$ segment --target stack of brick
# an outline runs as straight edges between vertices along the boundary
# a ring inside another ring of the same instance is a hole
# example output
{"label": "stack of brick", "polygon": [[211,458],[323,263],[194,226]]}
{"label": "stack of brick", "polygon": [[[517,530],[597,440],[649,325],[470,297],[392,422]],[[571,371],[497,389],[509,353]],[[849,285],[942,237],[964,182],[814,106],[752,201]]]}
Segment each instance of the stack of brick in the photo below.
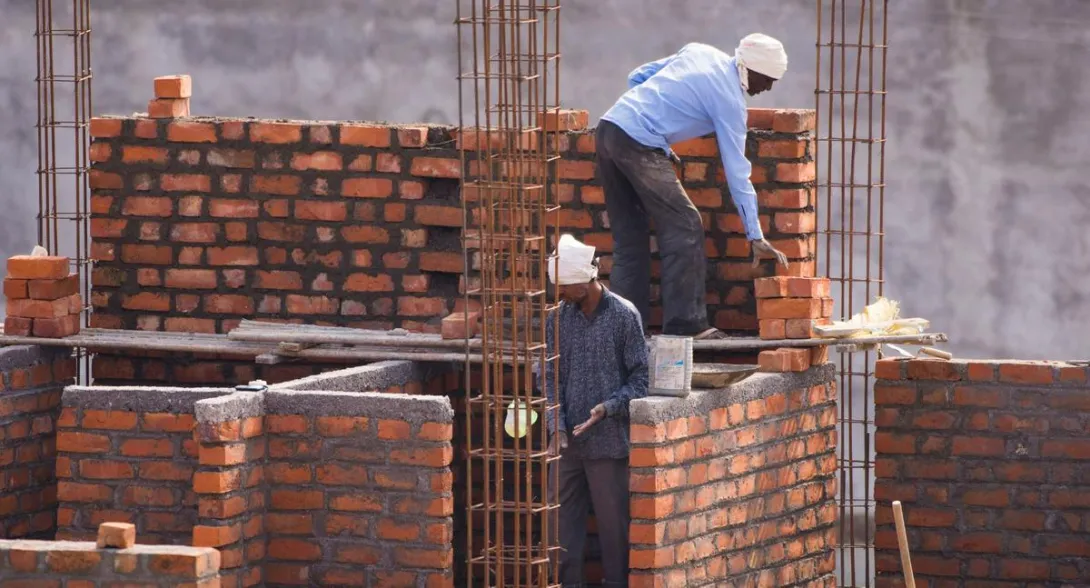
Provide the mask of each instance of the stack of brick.
{"label": "stack of brick", "polygon": [[[828,324],[833,313],[834,301],[830,296],[830,281],[826,278],[796,277],[777,276],[755,279],[755,296],[758,300],[757,311],[760,338],[768,340],[797,339],[814,339],[814,326]],[[810,349],[780,349],[765,351],[760,354],[759,361],[762,370],[774,372],[805,371],[812,365],[819,365],[827,362],[827,347],[821,346]]]}
{"label": "stack of brick", "polygon": [[79,275],[69,273],[69,261],[68,257],[20,255],[9,258],[3,289],[7,302],[7,315],[4,325],[4,333],[8,335],[60,338],[77,334],[80,329],[80,314],[83,302],[79,292]]}
{"label": "stack of brick", "polygon": [[173,75],[154,78],[154,86],[155,98],[148,102],[148,117],[153,119],[160,118],[171,118],[188,117],[190,113],[190,100],[192,93],[192,83],[189,75]]}

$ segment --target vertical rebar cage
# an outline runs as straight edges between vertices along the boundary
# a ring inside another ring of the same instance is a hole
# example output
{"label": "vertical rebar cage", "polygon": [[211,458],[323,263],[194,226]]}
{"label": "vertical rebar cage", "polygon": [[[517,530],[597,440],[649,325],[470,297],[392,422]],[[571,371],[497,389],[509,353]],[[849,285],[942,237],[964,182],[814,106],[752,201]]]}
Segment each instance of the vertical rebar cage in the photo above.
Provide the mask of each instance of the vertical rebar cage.
{"label": "vertical rebar cage", "polygon": [[[38,193],[37,241],[52,254],[71,258],[72,270],[79,275],[84,306],[81,316],[85,327],[89,311],[90,284],[89,189],[88,181],[89,139],[89,120],[92,110],[92,92],[90,0],[36,0],[37,89]],[[80,381],[88,383],[89,371],[86,354],[77,349],[81,359]]]}
{"label": "vertical rebar cage", "polygon": [[[816,101],[818,120],[817,160],[818,178],[817,219],[819,230],[818,273],[832,279],[838,316],[849,317],[883,293],[886,102],[887,0],[817,0],[817,70]],[[840,355],[839,363],[840,417],[839,421],[840,523],[838,571],[840,586],[872,586],[874,581],[873,543],[874,507],[873,403],[870,393],[874,353]]]}
{"label": "vertical rebar cage", "polygon": [[[555,182],[560,140],[556,119],[559,109],[559,0],[456,0],[459,55],[459,146],[464,172],[462,186],[466,264],[466,306],[479,306],[482,314],[482,364],[479,382],[467,376],[466,444],[467,448],[466,586],[554,586],[556,575],[556,497],[548,490],[555,482],[555,458],[547,455],[544,423],[559,410],[556,402],[549,403],[541,384],[546,364],[556,365],[556,354],[546,348],[546,317],[556,306],[556,294],[547,285],[546,269],[559,218],[559,201]],[[514,424],[514,436],[505,429]]]}

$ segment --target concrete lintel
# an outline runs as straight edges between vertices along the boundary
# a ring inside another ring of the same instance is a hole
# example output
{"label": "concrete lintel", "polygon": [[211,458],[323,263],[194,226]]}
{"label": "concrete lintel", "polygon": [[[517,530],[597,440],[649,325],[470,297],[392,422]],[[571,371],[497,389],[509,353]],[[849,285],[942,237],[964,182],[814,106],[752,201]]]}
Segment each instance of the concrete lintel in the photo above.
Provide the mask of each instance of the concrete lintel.
{"label": "concrete lintel", "polygon": [[200,400],[196,402],[194,412],[196,420],[200,423],[217,423],[253,417],[263,416],[265,412],[264,407],[264,394],[256,392],[235,392],[233,394]]}
{"label": "concrete lintel", "polygon": [[835,367],[831,364],[811,368],[805,372],[783,373],[758,373],[739,383],[725,389],[713,390],[693,390],[687,398],[648,397],[630,402],[630,422],[641,424],[656,424],[680,418],[698,415],[706,415],[712,410],[740,402],[766,398],[774,394],[831,383],[835,376]]}
{"label": "concrete lintel", "polygon": [[383,391],[392,386],[402,385],[414,379],[420,379],[424,370],[418,362],[403,360],[390,360],[319,374],[275,385],[270,388],[277,390],[362,392],[367,391]]}
{"label": "concrete lintel", "polygon": [[427,422],[451,422],[454,417],[454,412],[448,397],[370,392],[298,391],[270,389],[265,395],[265,406],[268,414],[299,414],[311,416],[361,416],[402,420],[415,424]]}
{"label": "concrete lintel", "polygon": [[116,387],[84,386],[69,386],[64,391],[61,404],[66,407],[78,407],[103,410],[142,412],[162,412],[192,414],[196,403],[201,400],[232,394],[233,389],[209,388],[142,387],[132,386]]}

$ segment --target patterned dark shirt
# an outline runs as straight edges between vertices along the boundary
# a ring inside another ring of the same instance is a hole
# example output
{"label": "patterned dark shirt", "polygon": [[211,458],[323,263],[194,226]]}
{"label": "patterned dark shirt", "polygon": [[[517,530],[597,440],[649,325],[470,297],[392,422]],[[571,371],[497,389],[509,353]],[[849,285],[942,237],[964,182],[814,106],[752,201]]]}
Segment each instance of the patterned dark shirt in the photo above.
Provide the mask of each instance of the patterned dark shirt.
{"label": "patterned dark shirt", "polygon": [[[628,301],[604,289],[598,306],[589,318],[577,305],[564,303],[548,317],[546,328],[547,343],[550,350],[556,349],[553,337],[555,320],[559,320],[559,361],[547,363],[545,390],[550,401],[557,397],[553,386],[552,369],[559,369],[559,429],[568,432],[569,450],[584,459],[623,459],[628,457],[630,450],[628,409],[630,400],[646,396],[648,384],[648,354],[639,311]],[[591,409],[601,403],[605,404],[608,416],[577,438],[570,433],[575,427],[589,419]],[[553,413],[547,413],[547,427],[550,432],[554,430]]]}

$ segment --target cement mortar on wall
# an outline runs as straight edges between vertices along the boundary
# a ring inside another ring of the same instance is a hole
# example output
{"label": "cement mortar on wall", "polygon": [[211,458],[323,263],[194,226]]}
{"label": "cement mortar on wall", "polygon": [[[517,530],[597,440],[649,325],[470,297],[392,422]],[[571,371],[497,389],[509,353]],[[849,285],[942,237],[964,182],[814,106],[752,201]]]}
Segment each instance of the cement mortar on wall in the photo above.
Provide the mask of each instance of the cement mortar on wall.
{"label": "cement mortar on wall", "polygon": [[829,384],[833,381],[835,374],[835,365],[827,364],[799,373],[755,374],[745,380],[726,389],[712,390],[693,390],[686,399],[659,397],[650,397],[633,401],[630,405],[631,422],[636,423],[660,423],[683,417],[705,415],[712,409],[735,403],[759,399],[788,390],[808,389],[814,386]]}

